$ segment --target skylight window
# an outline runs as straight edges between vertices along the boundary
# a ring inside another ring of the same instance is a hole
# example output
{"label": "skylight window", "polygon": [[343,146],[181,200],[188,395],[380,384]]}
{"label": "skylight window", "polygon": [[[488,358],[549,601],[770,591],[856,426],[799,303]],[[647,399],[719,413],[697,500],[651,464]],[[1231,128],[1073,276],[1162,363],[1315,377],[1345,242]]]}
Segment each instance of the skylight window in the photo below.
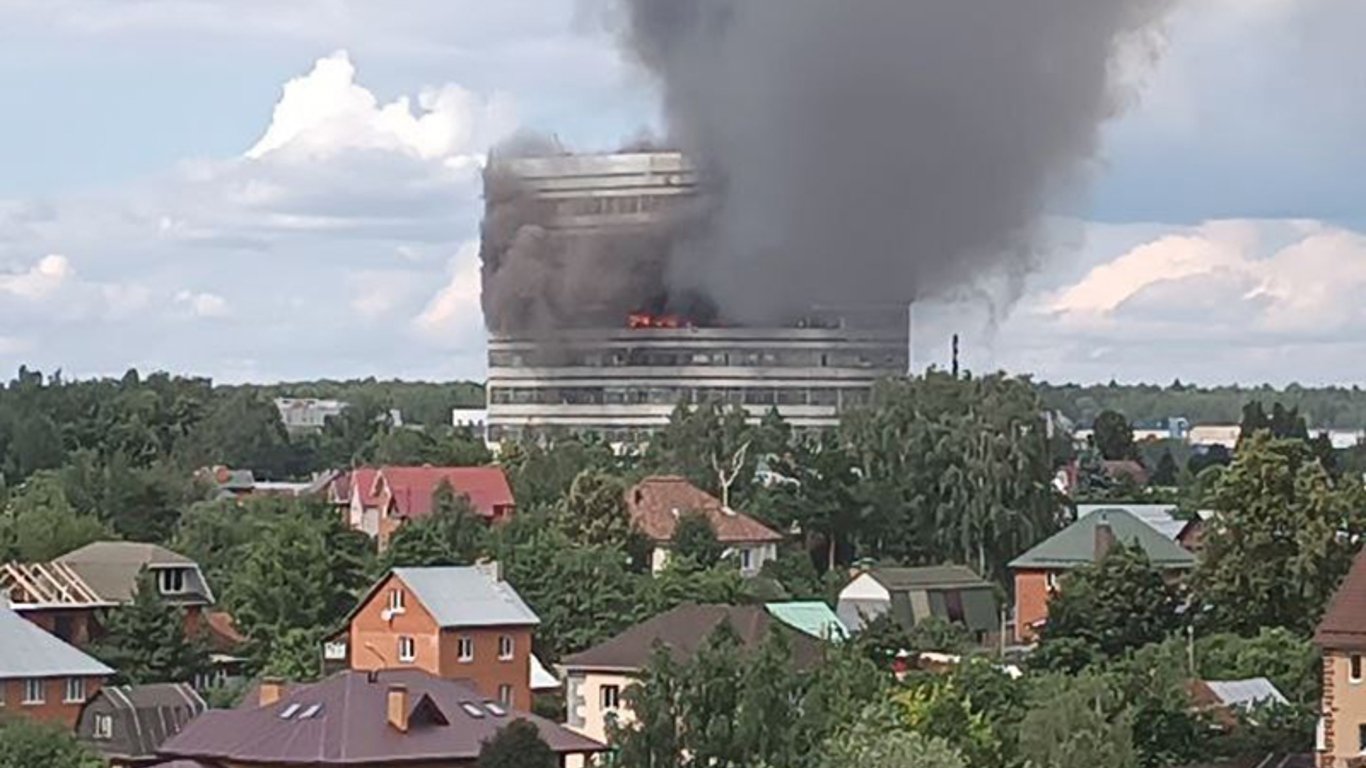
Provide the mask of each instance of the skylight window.
{"label": "skylight window", "polygon": [[297,703],[291,703],[279,714],[279,718],[286,720],[291,718],[301,709],[301,705]]}
{"label": "skylight window", "polygon": [[485,716],[485,712],[478,706],[469,702],[462,702],[461,707],[471,718],[481,719]]}
{"label": "skylight window", "polygon": [[322,704],[316,702],[315,704],[309,705],[303,712],[299,714],[298,719],[302,720],[316,717],[322,711]]}
{"label": "skylight window", "polygon": [[503,706],[496,702],[490,701],[486,701],[484,704],[485,709],[491,714],[497,717],[506,717],[507,711]]}

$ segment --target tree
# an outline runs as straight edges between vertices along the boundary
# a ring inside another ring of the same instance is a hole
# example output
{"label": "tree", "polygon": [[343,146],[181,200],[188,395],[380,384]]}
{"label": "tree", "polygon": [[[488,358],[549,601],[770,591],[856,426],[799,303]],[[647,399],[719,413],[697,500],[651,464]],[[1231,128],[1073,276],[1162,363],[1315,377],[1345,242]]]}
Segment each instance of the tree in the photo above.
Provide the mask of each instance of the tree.
{"label": "tree", "polygon": [[557,507],[557,520],[560,527],[573,542],[580,546],[607,546],[624,547],[631,531],[631,520],[625,503],[626,485],[621,478],[600,469],[586,469],[575,477],[566,496]]}
{"label": "tree", "polygon": [[5,509],[0,515],[0,542],[7,542],[9,551],[0,553],[9,559],[31,562],[45,562],[92,542],[115,537],[98,518],[77,513],[68,500],[58,475],[46,471],[34,475],[11,494]]}
{"label": "tree", "polygon": [[857,722],[843,729],[827,742],[819,768],[848,768],[852,766],[871,768],[965,768],[966,764],[961,755],[944,740],[900,727],[893,714],[871,706]]}
{"label": "tree", "polygon": [[307,682],[317,680],[322,672],[323,661],[321,651],[325,634],[320,627],[294,627],[288,629],[272,643],[266,652],[260,675],[298,682]]}
{"label": "tree", "polygon": [[[725,410],[715,403],[704,403],[691,408],[681,403],[673,412],[667,425],[652,438],[645,459],[646,467],[655,472],[682,475],[696,486],[720,498],[729,493],[731,506],[739,507],[754,487],[748,480],[753,478],[759,451],[755,449],[755,430],[749,426],[747,412],[738,406]],[[737,478],[746,481],[731,486]]]}
{"label": "tree", "polygon": [[1127,460],[1135,458],[1136,454],[1132,429],[1127,418],[1121,413],[1114,411],[1104,411],[1096,419],[1093,426],[1093,438],[1095,446],[1100,452],[1103,458],[1110,461]]}
{"label": "tree", "polygon": [[450,484],[443,480],[433,494],[433,510],[429,516],[408,522],[397,530],[383,556],[382,561],[388,567],[417,567],[467,565],[475,562],[486,549],[488,536],[487,525],[475,512],[467,496],[456,494]]}
{"label": "tree", "polygon": [[105,763],[100,757],[78,742],[69,729],[33,721],[23,717],[0,718],[0,768],[101,768]]}
{"label": "tree", "polygon": [[1133,741],[1131,716],[1126,712],[1111,716],[1106,710],[1106,703],[1112,696],[1102,680],[1088,676],[1071,679],[1059,678],[1043,684],[1033,706],[1024,717],[1020,727],[1020,754],[1026,766],[1042,768],[1093,768],[1100,765],[1109,768],[1136,768],[1138,763]]}
{"label": "tree", "polygon": [[1263,430],[1244,440],[1235,460],[1214,490],[1212,500],[1215,514],[1206,527],[1203,555],[1192,583],[1206,624],[1242,634],[1254,634],[1264,627],[1285,627],[1301,633],[1309,633],[1350,564],[1362,531],[1360,489],[1356,483],[1335,487],[1327,473],[1310,457],[1306,442],[1296,439],[1280,440]]}
{"label": "tree", "polygon": [[684,737],[680,731],[682,693],[685,673],[674,660],[670,651],[662,646],[656,646],[637,683],[630,686],[622,694],[625,705],[633,715],[632,723],[624,725],[612,717],[608,724],[608,740],[617,747],[614,763],[635,768],[683,768]]}
{"label": "tree", "polygon": [[482,743],[477,763],[478,768],[556,768],[559,764],[559,757],[541,737],[535,725],[524,719],[517,719],[500,729],[495,737]]}
{"label": "tree", "polygon": [[185,611],[169,605],[162,599],[154,576],[145,570],[140,576],[132,602],[111,611],[94,654],[116,671],[116,681],[120,684],[138,685],[150,683],[191,682],[210,669],[208,648],[203,638],[191,636],[187,631]]}
{"label": "tree", "polygon": [[1149,479],[1153,485],[1167,487],[1175,486],[1178,482],[1179,467],[1172,453],[1169,448],[1162,455],[1158,462],[1156,469]]}
{"label": "tree", "polygon": [[695,510],[689,510],[679,516],[671,542],[670,555],[704,568],[710,568],[718,563],[724,551],[706,514]]}
{"label": "tree", "polygon": [[1065,576],[1058,591],[1049,599],[1048,620],[1042,632],[1040,652],[1047,655],[1047,645],[1062,639],[1077,639],[1093,647],[1098,655],[1113,657],[1148,644],[1164,640],[1179,627],[1179,595],[1137,544],[1115,543],[1098,562],[1081,566]]}

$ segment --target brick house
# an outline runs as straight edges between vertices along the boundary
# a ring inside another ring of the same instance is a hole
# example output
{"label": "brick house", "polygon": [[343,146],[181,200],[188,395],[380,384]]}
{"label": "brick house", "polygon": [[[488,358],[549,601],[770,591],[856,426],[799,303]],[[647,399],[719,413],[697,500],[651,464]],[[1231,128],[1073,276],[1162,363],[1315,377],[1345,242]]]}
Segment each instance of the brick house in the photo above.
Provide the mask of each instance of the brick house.
{"label": "brick house", "polygon": [[1317,756],[1319,768],[1355,768],[1366,763],[1366,683],[1366,550],[1357,554],[1348,574],[1333,596],[1315,633],[1314,643],[1322,652],[1322,692]]}
{"label": "brick house", "polygon": [[562,763],[571,755],[583,759],[604,751],[603,745],[523,710],[491,700],[467,680],[448,680],[420,669],[372,671],[344,671],[317,683],[284,690],[278,685],[262,685],[256,706],[204,712],[158,749],[167,766],[251,766],[255,768],[283,768],[287,766],[358,766],[369,768],[475,768],[483,742],[493,739],[504,726],[519,719],[531,723]]}
{"label": "brick house", "polygon": [[365,594],[348,618],[345,635],[332,638],[324,654],[334,660],[343,660],[353,670],[420,669],[443,678],[471,680],[484,697],[523,709],[530,709],[533,671],[540,664],[532,658],[532,634],[540,620],[502,577],[496,563],[465,567],[396,568],[380,580]]}
{"label": "brick house", "polygon": [[765,563],[777,558],[777,546],[783,539],[782,535],[749,516],[725,506],[717,499],[679,476],[653,476],[644,479],[627,490],[626,504],[634,527],[651,540],[655,545],[651,561],[653,572],[661,571],[668,562],[669,550],[678,521],[684,514],[701,513],[706,517],[721,544],[737,558],[742,575],[753,576],[759,573]]}
{"label": "brick house", "polygon": [[96,694],[113,671],[103,664],[22,617],[9,606],[8,599],[0,592],[0,717],[9,715],[31,718],[72,728],[76,725],[82,708],[90,697]]}
{"label": "brick house", "polygon": [[1154,566],[1176,578],[1192,569],[1196,563],[1194,555],[1134,515],[1120,508],[1108,508],[1089,513],[1026,552],[1008,564],[1014,576],[1014,631],[1017,642],[1032,642],[1047,618],[1049,597],[1059,588],[1062,577],[1074,568],[1097,561],[1117,542],[1140,546]]}
{"label": "brick house", "polygon": [[407,467],[389,466],[377,468],[358,468],[334,482],[328,496],[336,506],[345,510],[347,524],[372,536],[382,551],[395,532],[408,521],[429,516],[434,512],[433,497],[442,484],[448,484],[456,495],[466,497],[476,515],[492,524],[504,522],[515,512],[515,501],[503,470],[498,467]]}

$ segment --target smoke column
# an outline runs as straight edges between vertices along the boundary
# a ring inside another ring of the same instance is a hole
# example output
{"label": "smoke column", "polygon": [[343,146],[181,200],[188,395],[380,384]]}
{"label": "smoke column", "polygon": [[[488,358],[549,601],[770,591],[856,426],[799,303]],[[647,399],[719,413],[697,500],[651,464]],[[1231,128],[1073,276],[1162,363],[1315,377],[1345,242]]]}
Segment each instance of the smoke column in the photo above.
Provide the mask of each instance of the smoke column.
{"label": "smoke column", "polygon": [[689,238],[670,238],[667,266],[670,289],[698,289],[714,299],[726,316],[749,322],[779,321],[814,305],[900,303],[961,287],[990,272],[1024,273],[1040,248],[1039,218],[1052,203],[1082,190],[1097,148],[1099,127],[1123,108],[1126,92],[1116,72],[1121,55],[1155,52],[1160,25],[1175,0],[615,0],[624,44],[660,83],[671,138],[698,162],[712,198]]}

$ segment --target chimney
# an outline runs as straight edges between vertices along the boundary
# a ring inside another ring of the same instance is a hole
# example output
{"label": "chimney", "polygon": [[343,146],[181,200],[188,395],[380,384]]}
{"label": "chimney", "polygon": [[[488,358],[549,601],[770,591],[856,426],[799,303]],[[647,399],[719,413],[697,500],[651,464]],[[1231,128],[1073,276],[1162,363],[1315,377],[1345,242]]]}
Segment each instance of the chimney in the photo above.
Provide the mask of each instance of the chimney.
{"label": "chimney", "polygon": [[267,707],[272,705],[279,701],[283,696],[285,683],[283,679],[276,677],[267,677],[262,679],[259,688],[259,697],[258,702],[260,707]]}
{"label": "chimney", "polygon": [[387,721],[389,725],[402,733],[407,733],[409,726],[408,691],[406,685],[398,684],[392,684],[388,687],[387,696]]}
{"label": "chimney", "polygon": [[1098,518],[1094,530],[1094,560],[1098,562],[1105,556],[1115,543],[1115,534],[1103,513],[1096,513],[1102,515]]}
{"label": "chimney", "polygon": [[481,573],[494,582],[499,582],[503,581],[501,565],[497,560],[481,560],[475,564],[475,568]]}

